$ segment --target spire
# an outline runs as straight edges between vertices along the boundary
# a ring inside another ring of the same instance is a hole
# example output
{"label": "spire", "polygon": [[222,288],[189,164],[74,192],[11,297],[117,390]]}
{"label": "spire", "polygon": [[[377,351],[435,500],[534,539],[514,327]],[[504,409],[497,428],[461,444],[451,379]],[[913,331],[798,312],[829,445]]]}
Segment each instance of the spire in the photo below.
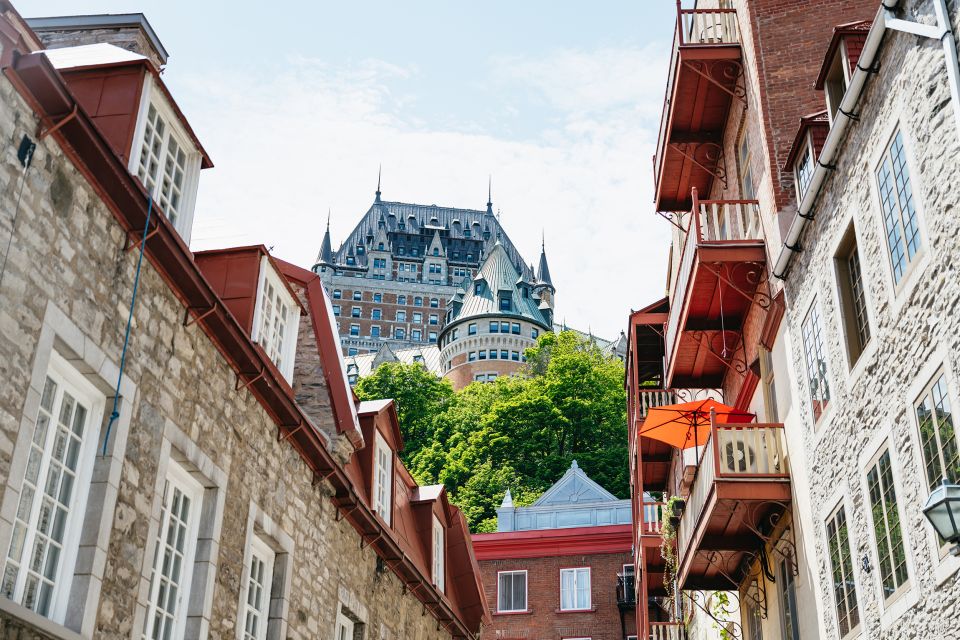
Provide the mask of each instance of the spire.
{"label": "spire", "polygon": [[552,282],[545,253],[545,233],[542,237],[542,247],[539,265],[539,269],[537,275],[538,283],[549,286],[551,288],[553,288]]}
{"label": "spire", "polygon": [[486,204],[486,213],[489,215],[493,215],[492,200],[492,176],[488,176],[488,200]]}
{"label": "spire", "polygon": [[328,208],[328,216],[325,234],[324,233],[318,262],[321,263],[332,264],[333,262],[330,233],[330,211]]}
{"label": "spire", "polygon": [[375,193],[375,203],[381,203],[381,181],[382,165],[378,165],[378,180],[377,189]]}

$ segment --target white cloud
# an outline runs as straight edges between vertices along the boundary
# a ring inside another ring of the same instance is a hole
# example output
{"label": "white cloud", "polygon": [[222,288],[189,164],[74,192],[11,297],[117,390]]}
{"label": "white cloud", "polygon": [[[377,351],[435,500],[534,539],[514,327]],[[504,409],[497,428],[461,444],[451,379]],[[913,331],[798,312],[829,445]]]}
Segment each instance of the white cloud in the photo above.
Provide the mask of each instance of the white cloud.
{"label": "white cloud", "polygon": [[662,295],[669,232],[665,223],[652,214],[651,160],[662,95],[662,58],[651,50],[607,49],[595,52],[562,51],[542,59],[497,59],[492,84],[503,88],[498,114],[525,108],[511,96],[510,83],[520,83],[540,94],[560,115],[532,139],[502,139],[473,124],[432,126],[414,115],[417,96],[405,93],[405,82],[419,71],[371,60],[344,69],[306,58],[292,61],[279,76],[259,76],[236,71],[213,78],[186,77],[179,82],[181,102],[217,166],[202,175],[194,235],[194,249],[255,243],[273,246],[275,255],[309,268],[319,247],[328,206],[332,209],[334,244],[344,238],[372,201],[378,163],[384,164],[383,198],[405,201],[482,208],[486,198],[486,176],[493,173],[495,207],[502,209],[503,225],[528,261],[537,261],[542,226],[546,228],[547,250],[558,298],[558,320],[613,338],[625,326],[629,307],[637,308]]}

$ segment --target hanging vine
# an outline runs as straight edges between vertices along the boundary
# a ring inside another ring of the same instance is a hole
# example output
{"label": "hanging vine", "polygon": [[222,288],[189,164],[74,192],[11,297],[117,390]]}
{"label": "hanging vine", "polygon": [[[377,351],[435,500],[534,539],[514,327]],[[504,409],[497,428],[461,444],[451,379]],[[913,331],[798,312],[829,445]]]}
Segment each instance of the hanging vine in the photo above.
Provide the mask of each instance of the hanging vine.
{"label": "hanging vine", "polygon": [[665,561],[664,586],[667,596],[667,601],[670,611],[676,611],[676,578],[678,567],[676,549],[677,527],[679,520],[679,513],[685,505],[685,501],[678,496],[671,496],[666,502],[661,513],[661,554]]}

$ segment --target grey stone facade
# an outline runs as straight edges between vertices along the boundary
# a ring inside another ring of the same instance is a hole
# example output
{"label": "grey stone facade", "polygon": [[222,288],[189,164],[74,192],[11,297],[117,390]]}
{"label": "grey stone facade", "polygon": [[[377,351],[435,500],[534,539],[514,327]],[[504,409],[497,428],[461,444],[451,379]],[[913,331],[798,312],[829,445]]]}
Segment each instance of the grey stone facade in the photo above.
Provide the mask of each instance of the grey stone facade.
{"label": "grey stone facade", "polygon": [[[276,422],[248,390],[237,389],[235,372],[199,325],[184,326],[184,308],[152,263],[144,261],[121,392],[120,419],[114,426],[105,456],[97,455],[89,487],[74,575],[69,592],[70,604],[64,624],[56,624],[7,599],[0,599],[0,636],[7,638],[140,638],[166,467],[174,460],[203,484],[203,507],[185,638],[238,638],[241,615],[245,550],[254,527],[276,547],[277,563],[269,638],[332,638],[338,609],[359,624],[355,639],[438,640],[451,637],[391,570],[379,567],[373,547],[361,547],[361,537],[347,519],[336,519],[327,481],[314,482],[314,474],[289,442],[278,441]],[[0,282],[0,388],[0,548],[5,558],[48,362],[58,353],[102,395],[100,432],[88,435],[101,444],[113,399],[138,251],[125,251],[126,235],[115,217],[51,135],[39,142],[20,195],[22,170],[15,153],[23,135],[35,138],[40,122],[6,77],[0,77],[0,238],[13,237]],[[313,388],[311,414],[325,430],[334,431],[326,390]]]}
{"label": "grey stone facade", "polygon": [[[959,407],[960,331],[956,312],[960,291],[957,262],[960,257],[960,221],[955,214],[960,200],[956,187],[960,182],[960,132],[955,128],[941,42],[888,30],[880,50],[879,73],[870,78],[860,100],[858,121],[851,124],[835,170],[827,181],[785,283],[788,313],[785,319],[793,370],[793,393],[798,410],[801,450],[790,450],[793,469],[806,468],[809,485],[809,513],[800,513],[815,552],[809,569],[820,589],[821,637],[839,637],[833,579],[825,521],[842,505],[847,517],[862,638],[960,638],[960,588],[955,577],[960,561],[943,553],[920,509],[929,497],[915,404],[937,372],[945,372],[951,406]],[[918,211],[922,247],[898,286],[894,285],[876,173],[883,153],[897,130],[903,135],[914,199]],[[876,456],[889,450],[907,565],[907,583],[884,602],[874,523],[866,475]],[[855,228],[872,337],[855,363],[848,355],[847,341],[854,339],[845,329],[835,258],[841,238],[852,223]],[[812,414],[801,324],[811,307],[820,309],[831,398],[825,413],[816,423]],[[932,23],[933,2],[908,2],[901,13],[907,18]]]}

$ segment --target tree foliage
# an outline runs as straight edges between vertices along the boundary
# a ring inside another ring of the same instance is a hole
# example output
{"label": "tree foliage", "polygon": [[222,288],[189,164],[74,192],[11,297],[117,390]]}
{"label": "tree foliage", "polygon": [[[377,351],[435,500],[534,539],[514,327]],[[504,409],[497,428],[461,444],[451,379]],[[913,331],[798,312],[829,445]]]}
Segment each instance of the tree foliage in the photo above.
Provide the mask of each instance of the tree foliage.
{"label": "tree foliage", "polygon": [[536,346],[526,351],[527,364],[521,374],[489,383],[474,383],[453,394],[447,381],[436,378],[419,365],[384,364],[356,386],[360,398],[393,397],[398,403],[398,414],[406,445],[403,460],[421,484],[444,483],[452,501],[463,509],[474,531],[495,531],[496,511],[508,487],[517,506],[531,503],[568,469],[573,459],[596,481],[619,497],[628,497],[627,438],[623,364],[617,359],[604,356],[596,346],[572,332],[542,334]]}

